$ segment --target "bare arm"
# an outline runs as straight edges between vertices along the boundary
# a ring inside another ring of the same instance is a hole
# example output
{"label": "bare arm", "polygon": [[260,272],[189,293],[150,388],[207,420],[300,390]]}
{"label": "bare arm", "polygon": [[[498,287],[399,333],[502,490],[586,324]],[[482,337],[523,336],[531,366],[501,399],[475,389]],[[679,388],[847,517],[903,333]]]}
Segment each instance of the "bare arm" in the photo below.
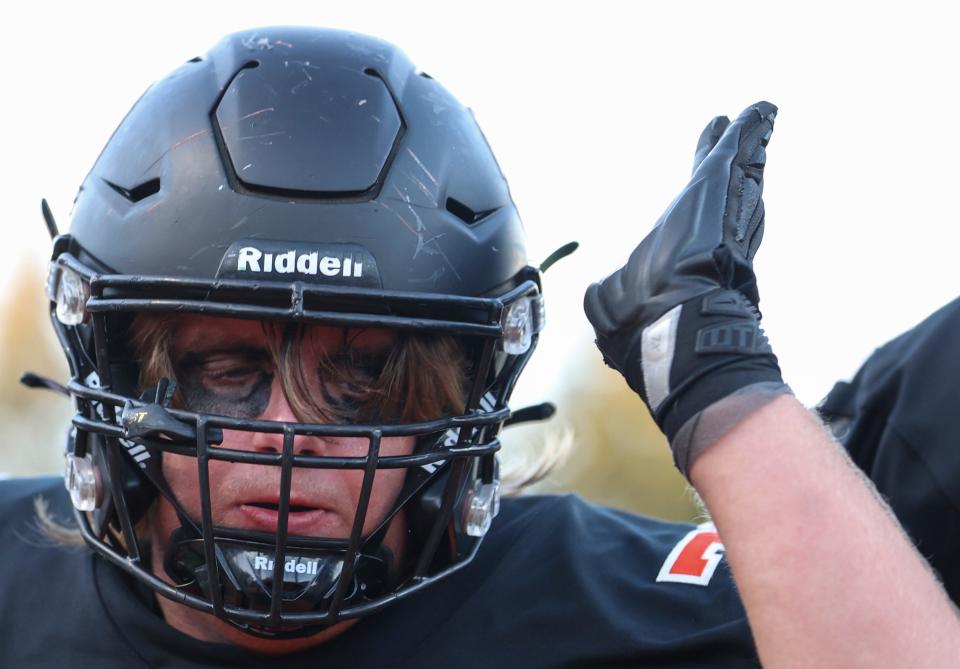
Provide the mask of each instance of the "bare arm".
{"label": "bare arm", "polygon": [[792,396],[782,396],[752,414],[702,453],[691,466],[690,477],[713,515],[749,617],[762,662],[769,667],[960,667],[960,620],[953,605],[872,486],[825,431],[819,421]]}
{"label": "bare arm", "polygon": [[873,489],[813,417],[793,397],[781,378],[778,361],[760,327],[759,292],[752,262],[764,230],[763,172],[777,108],[760,101],[732,121],[718,116],[705,129],[698,144],[692,178],[622,268],[588,288],[583,302],[606,362],[620,372],[645,403],[669,441],[679,470],[695,484],[715,519],[746,606],[760,656],[768,666],[857,667],[960,667],[960,623],[946,595]]}

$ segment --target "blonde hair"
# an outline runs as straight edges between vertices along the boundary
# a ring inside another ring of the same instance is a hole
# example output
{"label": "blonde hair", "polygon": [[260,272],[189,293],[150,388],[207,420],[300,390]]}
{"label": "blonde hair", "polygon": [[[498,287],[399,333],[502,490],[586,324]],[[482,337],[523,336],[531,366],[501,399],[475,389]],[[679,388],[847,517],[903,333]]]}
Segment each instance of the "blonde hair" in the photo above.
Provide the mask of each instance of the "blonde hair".
{"label": "blonde hair", "polygon": [[[466,381],[470,374],[463,345],[456,338],[440,335],[399,333],[386,356],[381,370],[373,378],[358,371],[358,356],[351,348],[346,351],[348,365],[336,365],[329,354],[321,352],[320,375],[330,380],[355,407],[358,418],[370,420],[388,418],[404,422],[416,422],[462,413],[465,405]],[[265,324],[268,344],[286,396],[294,413],[301,421],[315,423],[335,422],[336,418],[311,389],[309,373],[301,363],[305,327],[298,324]],[[163,378],[177,380],[171,354],[171,344],[176,331],[176,315],[137,315],[131,328],[131,346],[140,363],[140,390],[154,386]],[[175,402],[183,398],[175,395]]]}

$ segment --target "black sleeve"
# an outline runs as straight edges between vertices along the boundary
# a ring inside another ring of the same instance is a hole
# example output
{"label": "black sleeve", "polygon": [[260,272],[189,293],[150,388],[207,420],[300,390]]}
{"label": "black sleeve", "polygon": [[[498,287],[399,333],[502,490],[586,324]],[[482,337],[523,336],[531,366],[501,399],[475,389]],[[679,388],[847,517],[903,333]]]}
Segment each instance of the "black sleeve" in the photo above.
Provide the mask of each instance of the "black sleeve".
{"label": "black sleeve", "polygon": [[41,498],[46,501],[48,514],[59,524],[70,526],[73,521],[71,506],[61,478],[32,478],[0,481],[0,602],[0,665],[36,669],[69,667],[106,669],[140,667],[145,665],[120,638],[105,617],[93,576],[94,557],[87,548],[62,545],[43,530],[34,505]]}
{"label": "black sleeve", "polygon": [[960,446],[956,421],[960,421],[960,298],[873,353],[850,383],[838,382],[819,409],[856,462],[876,484],[921,552],[941,576],[950,598],[960,604]]}

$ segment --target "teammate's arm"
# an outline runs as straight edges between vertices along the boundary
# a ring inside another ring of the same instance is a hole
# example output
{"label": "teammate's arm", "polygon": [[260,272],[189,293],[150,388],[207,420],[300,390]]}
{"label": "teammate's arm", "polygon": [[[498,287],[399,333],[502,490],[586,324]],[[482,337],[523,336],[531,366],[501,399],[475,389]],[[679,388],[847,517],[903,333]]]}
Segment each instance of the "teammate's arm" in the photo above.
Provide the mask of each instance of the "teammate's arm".
{"label": "teammate's arm", "polygon": [[860,476],[818,423],[794,398],[782,380],[775,355],[760,328],[759,295],[751,261],[761,241],[765,219],[762,193],[765,147],[772,133],[776,107],[761,101],[732,122],[721,116],[709,123],[698,144],[693,178],[620,270],[588,289],[584,303],[606,363],[620,371],[646,404],[671,445],[677,467],[694,483],[713,515],[743,597],[762,661],[769,666],[949,666],[960,663],[960,622],[937,582],[866,480]]}
{"label": "teammate's arm", "polygon": [[870,483],[825,431],[818,419],[791,396],[783,396],[752,413],[701,454],[690,468],[690,479],[708,506],[723,541],[764,666],[857,667],[960,667],[960,623],[949,599]]}

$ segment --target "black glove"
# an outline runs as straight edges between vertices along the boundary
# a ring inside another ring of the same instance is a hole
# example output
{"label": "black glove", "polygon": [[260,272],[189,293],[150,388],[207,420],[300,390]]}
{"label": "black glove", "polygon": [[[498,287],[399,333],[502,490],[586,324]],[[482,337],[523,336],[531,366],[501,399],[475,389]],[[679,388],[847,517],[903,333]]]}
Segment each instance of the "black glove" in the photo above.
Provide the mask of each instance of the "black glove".
{"label": "black glove", "polygon": [[636,248],[625,266],[587,290],[584,301],[585,311],[595,330],[597,345],[608,365],[621,372],[629,384],[645,401],[658,425],[670,440],[676,464],[685,475],[694,457],[744,416],[788,389],[782,382],[777,360],[759,326],[759,296],[751,262],[762,238],[764,219],[762,191],[765,148],[772,132],[776,106],[761,101],[745,110],[732,124],[726,117],[716,117],[705,129],[698,144],[692,180],[661,217],[651,233]]}

